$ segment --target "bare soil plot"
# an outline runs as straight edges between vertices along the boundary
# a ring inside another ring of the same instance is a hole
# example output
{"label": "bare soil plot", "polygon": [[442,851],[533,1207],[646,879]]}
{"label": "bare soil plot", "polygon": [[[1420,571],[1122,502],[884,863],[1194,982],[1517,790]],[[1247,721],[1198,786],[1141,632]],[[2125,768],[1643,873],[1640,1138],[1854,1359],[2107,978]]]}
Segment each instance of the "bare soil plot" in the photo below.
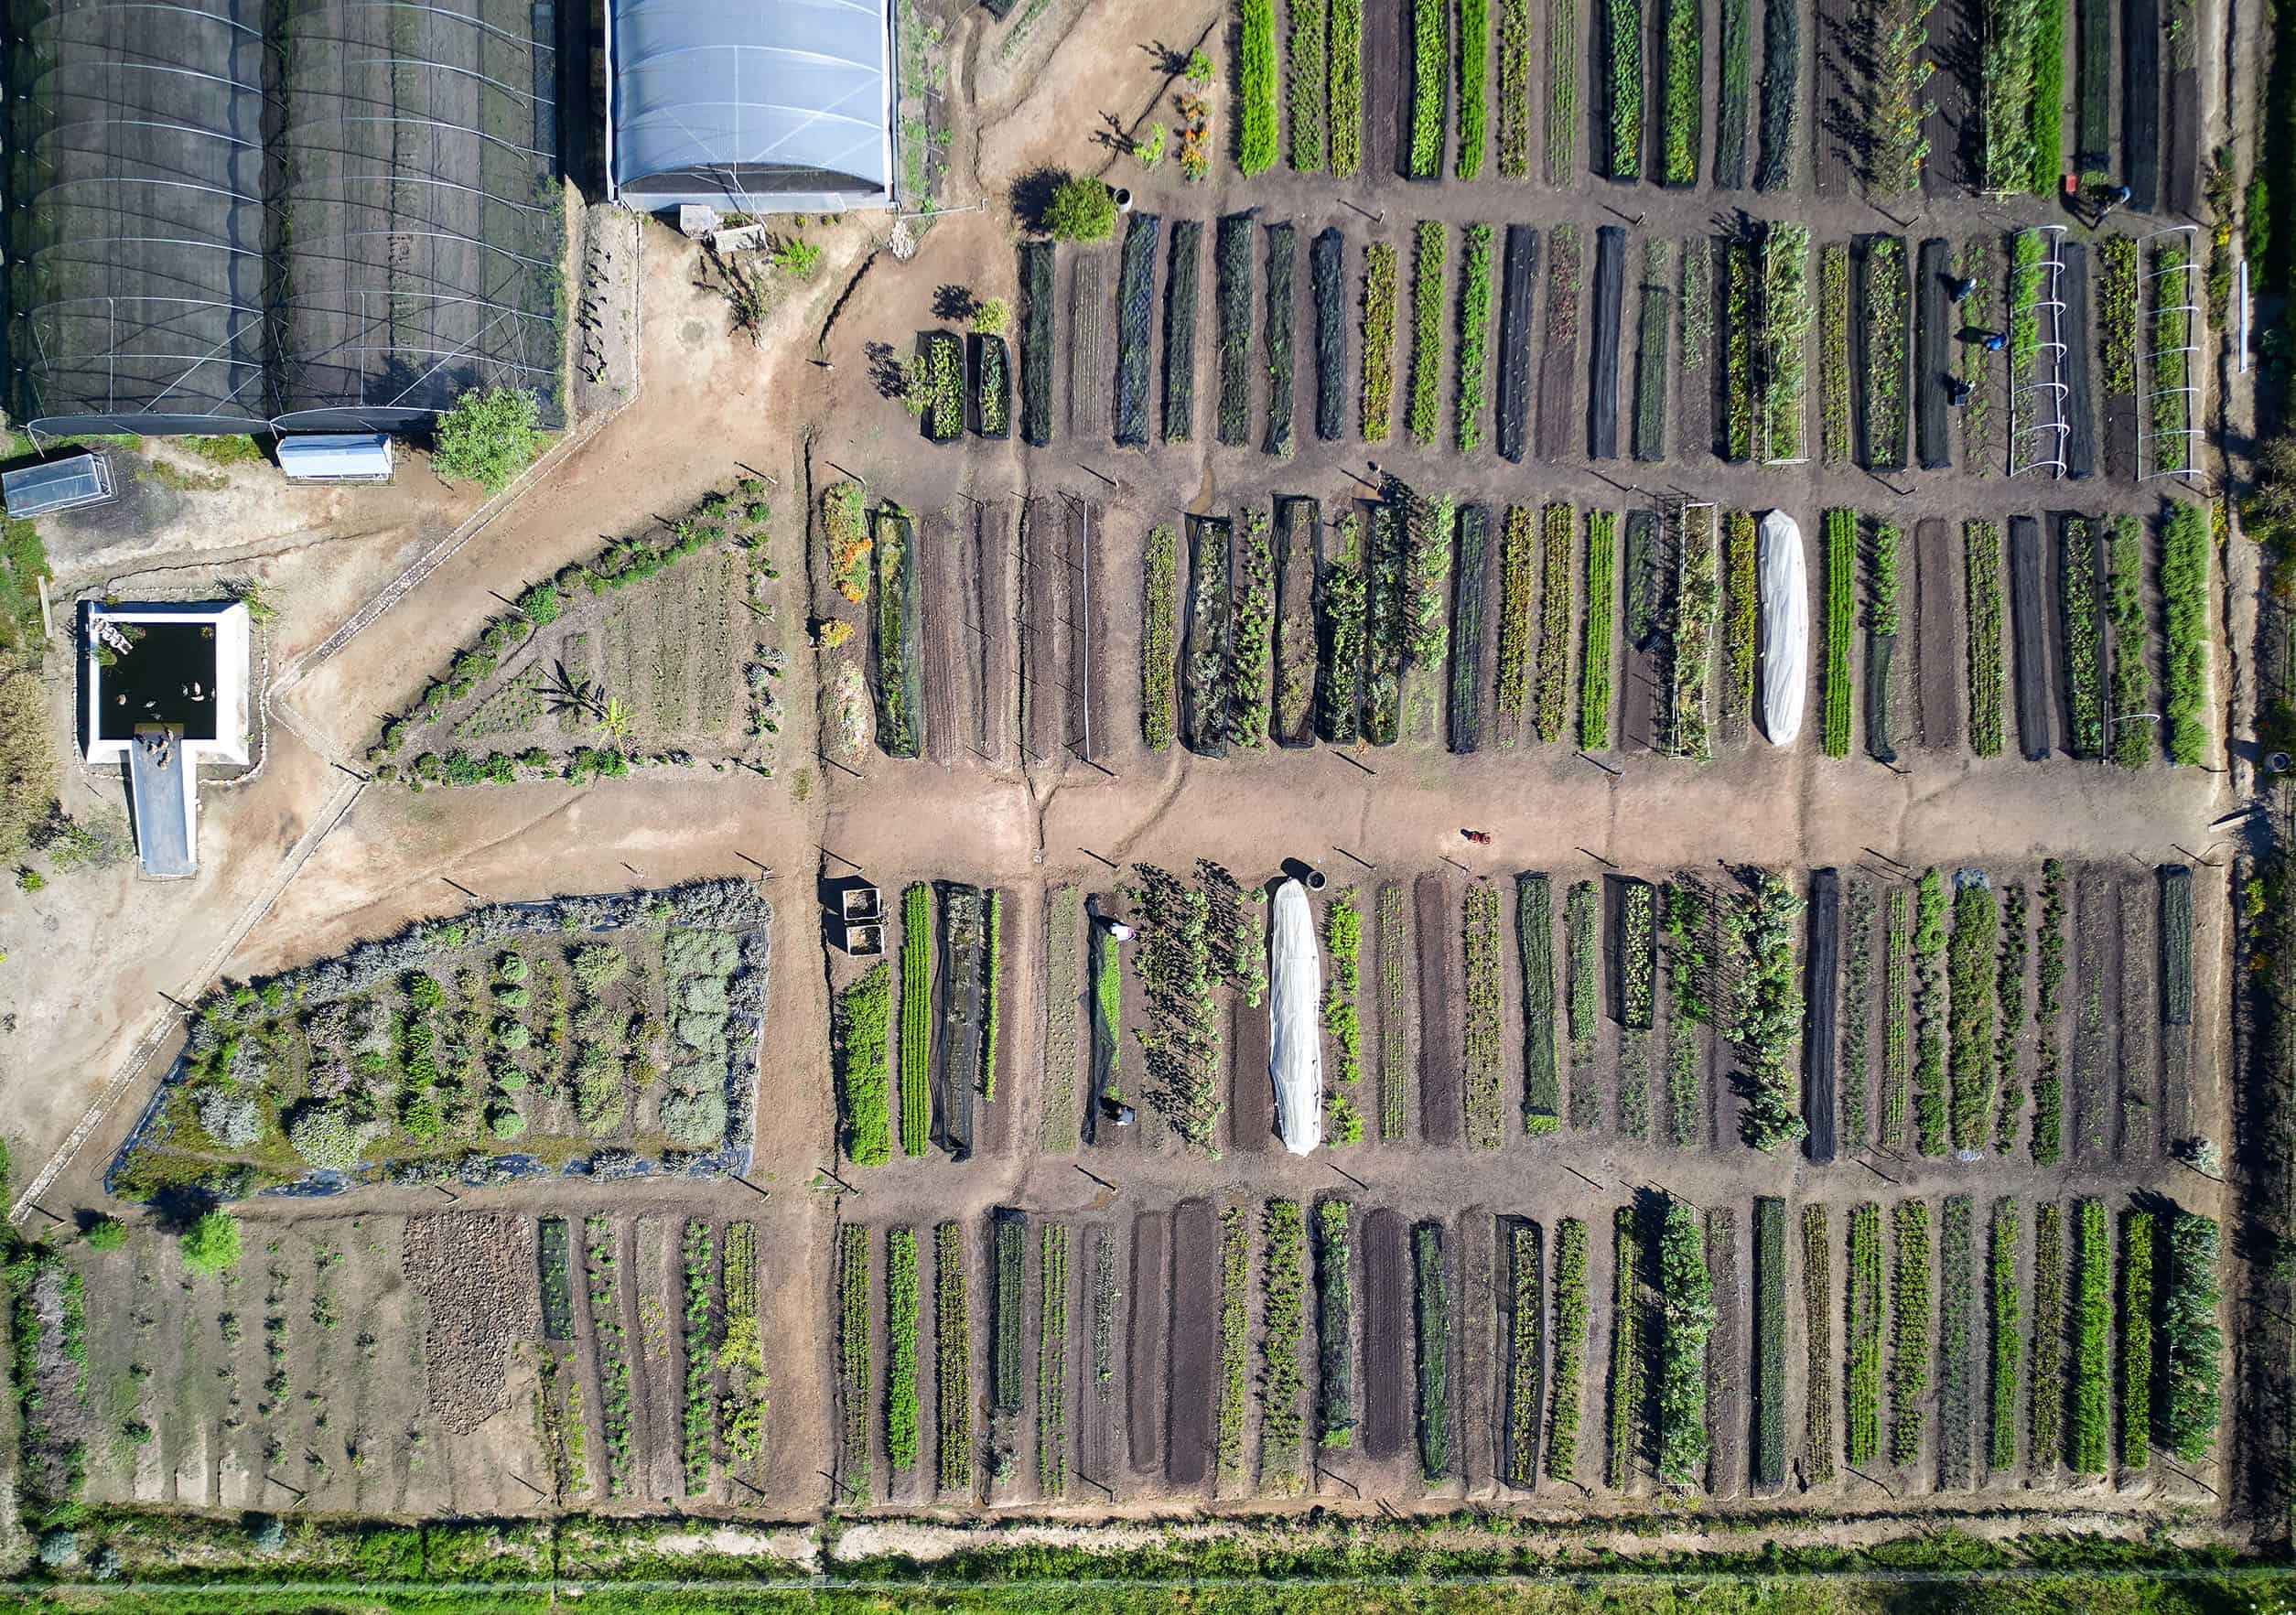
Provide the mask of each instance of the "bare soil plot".
{"label": "bare soil plot", "polygon": [[1366,1453],[1374,1462],[1390,1462],[1402,1455],[1410,1437],[1415,1400],[1411,1383],[1409,1257],[1407,1223],[1393,1211],[1383,1207],[1364,1219],[1361,1239],[1364,1273],[1361,1334],[1364,1350],[1362,1437]]}
{"label": "bare soil plot", "polygon": [[1126,1443],[1134,1473],[1142,1476],[1159,1476],[1165,1469],[1166,1386],[1170,1372],[1170,1314],[1160,1299],[1170,1295],[1170,1216],[1165,1212],[1143,1211],[1134,1219],[1129,1267],[1130,1280],[1125,1373]]}
{"label": "bare soil plot", "polygon": [[1538,234],[1535,226],[1510,223],[1506,230],[1503,273],[1498,352],[1496,356],[1497,391],[1495,430],[1498,451],[1508,461],[1519,464],[1525,458],[1531,393],[1531,370],[1536,324],[1536,296],[1538,264]]}
{"label": "bare soil plot", "polygon": [[1811,137],[1816,141],[1815,187],[1817,197],[1831,201],[1850,196],[1861,166],[1859,152],[1871,120],[1866,102],[1871,87],[1861,83],[1859,64],[1871,53],[1880,26],[1870,19],[1871,14],[1852,0],[1817,0],[1815,48],[1815,116]]}
{"label": "bare soil plot", "polygon": [[1966,680],[1963,676],[1966,630],[1959,582],[1965,569],[1962,559],[1963,538],[1956,526],[1936,518],[1925,518],[1916,527],[1910,556],[1914,575],[1910,587],[1917,612],[1916,644],[1918,732],[1922,747],[1932,751],[1959,751],[1965,741]]}
{"label": "bare soil plot", "polygon": [[1807,1157],[1818,1167],[1832,1164],[1836,1152],[1842,901],[1840,877],[1834,869],[1820,869],[1812,876],[1809,903],[1806,1001],[1809,1007],[1808,1034],[1804,1039],[1805,1076],[1804,1104],[1808,1129]]}
{"label": "bare soil plot", "polygon": [[2119,1150],[2118,1052],[2123,974],[2120,959],[2123,933],[2118,881],[2104,870],[2086,868],[2079,873],[2075,898],[2074,967],[2067,979],[2068,1011],[2073,1022],[2071,1157],[2086,1167],[2108,1165]]}
{"label": "bare soil plot", "polygon": [[2140,213],[2152,213],[2159,202],[2161,154],[2161,22],[2159,0],[2121,0],[2123,59],[2120,180],[2130,191],[2129,208]]}
{"label": "bare soil plot", "polygon": [[1236,997],[1230,1005],[1231,1095],[1227,1113],[1231,1147],[1246,1155],[1266,1153],[1279,1147],[1270,1067],[1272,1041],[1271,1011],[1267,1005],[1252,1007]]}
{"label": "bare soil plot", "polygon": [[1923,194],[1935,199],[1975,190],[1982,179],[1980,145],[1982,134],[1979,102],[1982,65],[1982,0],[1942,0],[1928,16],[1929,59],[1935,70],[1928,85],[1928,111],[1923,124],[1929,153],[1923,175]]}
{"label": "bare soil plot", "polygon": [[2066,241],[2061,247],[2063,268],[2059,279],[2059,294],[2064,305],[2062,317],[2065,350],[2062,358],[2062,376],[2066,387],[2064,404],[2068,430],[2064,438],[2067,475],[2075,480],[2090,479],[2097,469],[2097,407],[2092,386],[2092,337],[2089,260],[2087,243]]}
{"label": "bare soil plot", "polygon": [[1457,910],[1445,879],[1440,875],[1420,875],[1414,888],[1420,1036],[1419,1084],[1421,1138],[1429,1146],[1458,1145],[1463,1130],[1461,1050],[1455,959],[1460,945]]}
{"label": "bare soil plot", "polygon": [[1587,454],[1591,460],[1618,458],[1620,350],[1623,331],[1622,301],[1626,232],[1618,226],[1605,225],[1596,231],[1596,261],[1592,292],[1591,370],[1587,407]]}
{"label": "bare soil plot", "polygon": [[1179,1205],[1172,1213],[1169,1379],[1170,1437],[1165,1464],[1166,1479],[1177,1488],[1203,1486],[1211,1471],[1214,1402],[1220,1387],[1219,1294],[1220,1282],[1218,1226],[1211,1201],[1192,1199]]}
{"label": "bare soil plot", "polygon": [[2011,516],[2008,527],[2013,645],[2013,677],[2018,732],[2021,752],[2028,761],[2046,760],[2054,748],[2053,718],[2060,709],[2053,652],[2058,619],[2053,592],[2049,587],[2049,547],[2040,522],[2031,515]]}
{"label": "bare soil plot", "polygon": [[1943,237],[1924,239],[1919,245],[1913,301],[1916,318],[1913,395],[1917,462],[1924,471],[1947,468],[1951,458],[1947,423],[1946,380],[1950,373],[1953,312],[1947,295],[1951,270],[1950,245]]}

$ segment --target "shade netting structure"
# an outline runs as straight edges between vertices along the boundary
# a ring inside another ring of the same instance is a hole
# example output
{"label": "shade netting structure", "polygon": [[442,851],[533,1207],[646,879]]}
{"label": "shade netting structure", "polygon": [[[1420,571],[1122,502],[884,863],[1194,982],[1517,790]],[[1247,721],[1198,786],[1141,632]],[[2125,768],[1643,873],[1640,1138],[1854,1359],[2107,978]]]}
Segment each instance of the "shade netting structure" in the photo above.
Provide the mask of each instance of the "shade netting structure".
{"label": "shade netting structure", "polygon": [[892,0],[607,0],[609,96],[608,163],[613,195],[631,206],[654,211],[684,204],[706,204],[733,213],[817,212],[892,205],[896,76]]}
{"label": "shade netting structure", "polygon": [[12,417],[42,431],[150,433],[418,429],[471,385],[511,384],[534,389],[551,425],[559,419],[565,225],[557,134],[555,12],[542,0],[10,0],[0,71],[5,80],[5,403]]}
{"label": "shade netting structure", "polygon": [[1273,1081],[1278,1129],[1288,1151],[1304,1156],[1320,1144],[1322,1081],[1320,1020],[1321,978],[1315,927],[1305,890],[1299,880],[1286,880],[1276,893],[1270,948],[1271,1077]]}
{"label": "shade netting structure", "polygon": [[1799,735],[1806,700],[1810,620],[1805,543],[1797,522],[1775,510],[1764,517],[1759,529],[1757,596],[1760,614],[1761,713],[1763,732],[1773,746],[1789,747]]}

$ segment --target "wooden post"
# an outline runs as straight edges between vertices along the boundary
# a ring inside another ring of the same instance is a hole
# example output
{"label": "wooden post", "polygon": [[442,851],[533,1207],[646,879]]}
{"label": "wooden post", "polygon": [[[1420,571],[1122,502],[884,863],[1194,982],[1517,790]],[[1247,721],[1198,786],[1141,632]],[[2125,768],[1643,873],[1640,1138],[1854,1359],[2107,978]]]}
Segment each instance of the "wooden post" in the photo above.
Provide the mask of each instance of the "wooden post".
{"label": "wooden post", "polygon": [[36,575],[43,622],[43,640],[53,640],[52,612],[45,576]]}

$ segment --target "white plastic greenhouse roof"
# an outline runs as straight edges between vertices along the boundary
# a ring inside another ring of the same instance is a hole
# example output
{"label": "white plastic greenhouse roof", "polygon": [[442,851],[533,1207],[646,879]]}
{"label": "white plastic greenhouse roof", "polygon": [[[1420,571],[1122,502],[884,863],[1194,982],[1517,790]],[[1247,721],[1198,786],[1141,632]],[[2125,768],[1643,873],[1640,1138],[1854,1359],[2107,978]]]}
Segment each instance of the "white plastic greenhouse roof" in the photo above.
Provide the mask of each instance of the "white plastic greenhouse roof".
{"label": "white plastic greenhouse roof", "polygon": [[893,199],[894,75],[892,0],[608,0],[609,171],[615,196],[648,211],[693,203],[749,214],[889,206]]}

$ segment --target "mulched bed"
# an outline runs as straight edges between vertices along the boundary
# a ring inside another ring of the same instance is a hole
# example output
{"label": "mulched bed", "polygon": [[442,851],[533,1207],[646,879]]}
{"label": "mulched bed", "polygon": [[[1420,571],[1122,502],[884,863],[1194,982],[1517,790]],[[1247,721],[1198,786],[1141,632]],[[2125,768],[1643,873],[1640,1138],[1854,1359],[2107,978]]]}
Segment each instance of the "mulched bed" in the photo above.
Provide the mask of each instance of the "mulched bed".
{"label": "mulched bed", "polygon": [[922,523],[922,543],[911,550],[922,600],[928,603],[915,628],[922,657],[921,679],[924,711],[922,754],[931,760],[946,766],[974,734],[969,716],[959,718],[960,706],[971,706],[969,683],[973,672],[958,636],[977,644],[980,637],[965,632],[962,624],[975,619],[965,608],[965,581],[960,571],[966,558],[957,544],[955,521],[945,511],[928,512]]}
{"label": "mulched bed", "polygon": [[[1154,1303],[1168,1293],[1170,1224],[1161,1212],[1141,1212],[1134,1220],[1128,1295],[1145,1303],[1129,1307],[1126,1381],[1128,1442],[1132,1467],[1137,1474],[1153,1477],[1164,1468],[1164,1423],[1169,1319],[1165,1307]],[[1209,1303],[1199,1303],[1207,1319],[1214,1312]]]}
{"label": "mulched bed", "polygon": [[[1363,1257],[1362,1335],[1364,1345],[1364,1399],[1362,1434],[1365,1452],[1374,1461],[1390,1461],[1402,1455],[1413,1431],[1416,1399],[1411,1379],[1413,1358],[1408,1343],[1413,1323],[1406,1223],[1394,1211],[1382,1207],[1364,1219],[1360,1241]],[[1202,1308],[1208,1319],[1213,1308]]]}
{"label": "mulched bed", "polygon": [[1711,1440],[1707,1478],[1709,1491],[1719,1499],[1738,1495],[1745,1483],[1745,1442],[1748,1416],[1745,1399],[1746,1300],[1738,1215],[1733,1208],[1718,1208],[1708,1212],[1707,1255],[1716,1316],[1708,1348],[1708,1419]]}
{"label": "mulched bed", "polygon": [[2063,267],[2059,282],[2066,350],[2062,362],[2062,374],[2067,387],[2065,408],[2070,429],[2064,437],[2067,476],[2085,480],[2095,474],[2097,450],[2096,411],[2093,397],[2091,364],[2093,350],[2088,249],[2085,243],[2067,241],[2061,245]]}
{"label": "mulched bed", "polygon": [[1344,290],[1345,239],[1335,225],[1317,234],[1311,245],[1310,264],[1315,316],[1316,430],[1319,439],[1334,442],[1342,436],[1349,388],[1346,356],[1348,302]]}
{"label": "mulched bed", "polygon": [[1491,586],[1497,548],[1492,542],[1491,511],[1483,505],[1468,505],[1458,511],[1452,576],[1453,587],[1447,735],[1449,750],[1456,754],[1471,754],[1480,748],[1485,727],[1484,708],[1494,680],[1495,635],[1485,634],[1494,591]]}
{"label": "mulched bed", "polygon": [[1148,366],[1154,316],[1155,258],[1161,223],[1158,215],[1134,212],[1124,239],[1116,306],[1116,352],[1113,429],[1117,444],[1144,447],[1148,441]]}
{"label": "mulched bed", "polygon": [[1979,111],[1983,0],[1941,0],[1929,18],[1930,58],[1935,70],[1927,87],[1929,111],[1923,126],[1929,151],[1923,176],[1924,195],[1952,199],[1975,189],[1979,181],[1981,128]]}
{"label": "mulched bed", "polygon": [[1169,1287],[1170,1330],[1169,1441],[1165,1467],[1167,1480],[1175,1486],[1197,1487],[1206,1480],[1213,1441],[1213,1411],[1221,1384],[1218,1296],[1220,1292],[1218,1230],[1212,1204],[1205,1199],[1183,1200],[1172,1212],[1171,1266]]}
{"label": "mulched bed", "polygon": [[1755,179],[1756,189],[1765,192],[1784,192],[1793,186],[1796,152],[1807,136],[1802,128],[1800,72],[1804,47],[1800,0],[1764,0],[1762,27],[1763,61],[1760,87],[1760,153]]}
{"label": "mulched bed", "polygon": [[1314,601],[1318,545],[1321,531],[1319,503],[1309,498],[1279,501],[1274,539],[1277,564],[1276,687],[1272,730],[1279,747],[1304,748],[1313,745],[1319,654]]}
{"label": "mulched bed", "polygon": [[1673,361],[1669,339],[1674,316],[1673,288],[1644,279],[1638,286],[1637,344],[1632,450],[1634,459],[1647,463],[1663,461],[1666,458],[1669,375]]}
{"label": "mulched bed", "polygon": [[1806,1075],[1804,1101],[1809,1132],[1806,1148],[1810,1161],[1822,1167],[1836,1159],[1841,902],[1840,878],[1834,869],[1819,869],[1812,875],[1808,921],[1806,1000],[1809,1018],[1804,1043]]}
{"label": "mulched bed", "polygon": [[968,1159],[974,1149],[975,1097],[979,1087],[986,894],[976,888],[954,883],[943,885],[940,895],[940,934],[932,1013],[940,1036],[930,1074],[934,1140],[958,1161]]}
{"label": "mulched bed", "polygon": [[2084,869],[2078,877],[2075,914],[2074,967],[2065,979],[2066,1010],[2073,1023],[2071,1157],[2083,1166],[2106,1166],[2118,1154],[2117,1033],[2120,1017],[2122,927],[2117,881],[2107,873]]}
{"label": "mulched bed", "polygon": [[2161,18],[2158,0],[2122,0],[2123,92],[2119,181],[2131,191],[2129,209],[2139,212],[2153,212],[2158,201],[2161,167]]}
{"label": "mulched bed", "polygon": [[1420,1043],[1419,1071],[1421,1136],[1428,1146],[1454,1146],[1462,1137],[1461,1033],[1457,1016],[1462,996],[1456,984],[1461,934],[1458,910],[1440,875],[1422,874],[1414,887],[1415,931],[1417,945]]}
{"label": "mulched bed", "polygon": [[1588,454],[1596,460],[1618,458],[1619,377],[1625,233],[1620,226],[1599,227],[1592,302],[1591,371],[1587,407]]}
{"label": "mulched bed", "polygon": [[[1077,1415],[1073,1428],[1075,1470],[1080,1476],[1106,1484],[1113,1481],[1123,1442],[1117,1386],[1133,1382],[1123,1355],[1125,1290],[1124,1263],[1116,1229],[1094,1223],[1082,1229],[1075,1268],[1082,1284],[1082,1306],[1071,1312],[1070,1336],[1075,1342],[1073,1373]],[[1099,1287],[1097,1276],[1105,1260],[1115,1281],[1109,1287],[1109,1378],[1103,1380],[1097,1372]]]}
{"label": "mulched bed", "polygon": [[1278,1147],[1273,1083],[1270,1072],[1272,1028],[1268,1007],[1250,1007],[1238,998],[1231,1004],[1229,1043],[1231,1065],[1227,1125],[1231,1148],[1245,1154],[1266,1153]]}
{"label": "mulched bed", "polygon": [[1819,199],[1839,199],[1850,195],[1869,121],[1865,103],[1872,92],[1860,83],[1857,59],[1871,50],[1879,27],[1859,0],[1817,0],[1816,58],[1815,184]]}
{"label": "mulched bed", "polygon": [[1055,346],[1054,290],[1055,250],[1051,242],[1024,243],[1019,250],[1019,280],[1021,295],[1021,426],[1024,441],[1040,447],[1051,442],[1053,412],[1052,380]]}
{"label": "mulched bed", "polygon": [[2114,70],[2112,29],[2113,0],[2076,0],[2075,23],[2076,103],[2074,167],[2076,171],[2104,170],[2111,166],[2111,112]]}
{"label": "mulched bed", "polygon": [[2020,747],[2027,760],[2046,760],[2054,748],[2053,719],[2059,709],[2053,651],[2056,623],[2053,592],[2049,587],[2048,548],[2039,522],[2032,516],[2011,516],[2008,525],[2014,655],[2013,674]]}
{"label": "mulched bed", "polygon": [[1497,381],[1496,440],[1500,455],[1518,465],[1524,458],[1530,402],[1530,362],[1533,339],[1538,238],[1536,227],[1513,223],[1507,227],[1504,262]]}
{"label": "mulched bed", "polygon": [[1195,423],[1196,352],[1202,229],[1201,221],[1180,219],[1172,228],[1167,285],[1162,361],[1162,439],[1167,443],[1192,441]]}
{"label": "mulched bed", "polygon": [[1953,312],[1946,286],[1950,274],[1950,244],[1943,238],[1924,239],[1919,245],[1913,300],[1915,310],[1915,354],[1913,401],[1918,461],[1923,469],[1943,469],[1950,465],[1946,385],[1951,361]]}
{"label": "mulched bed", "polygon": [[1579,296],[1583,268],[1580,232],[1576,226],[1558,226],[1549,235],[1546,336],[1539,366],[1537,448],[1539,458],[1551,462],[1571,458],[1573,432],[1579,419],[1578,353]]}
{"label": "mulched bed", "polygon": [[1922,747],[1931,750],[1958,750],[1965,743],[1964,622],[1958,581],[1963,572],[1962,540],[1957,525],[1932,517],[1918,522],[1909,553],[1902,551],[1902,558],[1912,562],[1911,591],[1915,611],[1918,733]]}

